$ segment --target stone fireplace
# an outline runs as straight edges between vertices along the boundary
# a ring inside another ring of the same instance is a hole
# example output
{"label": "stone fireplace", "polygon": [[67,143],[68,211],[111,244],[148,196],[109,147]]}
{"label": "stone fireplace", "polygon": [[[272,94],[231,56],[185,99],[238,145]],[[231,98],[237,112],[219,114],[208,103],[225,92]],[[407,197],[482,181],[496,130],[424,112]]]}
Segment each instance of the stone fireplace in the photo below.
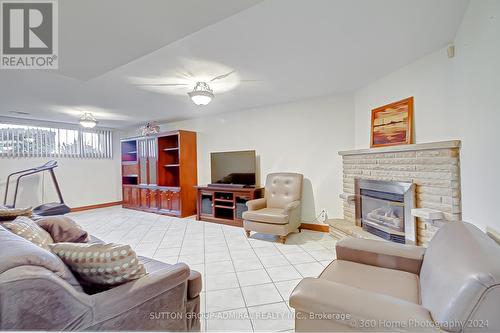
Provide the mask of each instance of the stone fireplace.
{"label": "stone fireplace", "polygon": [[390,241],[406,244],[416,244],[416,223],[415,219],[411,214],[411,209],[415,207],[415,185],[410,183],[355,178],[356,194],[356,224],[362,227],[365,231]]}
{"label": "stone fireplace", "polygon": [[[371,180],[410,184],[414,189],[414,206],[418,208],[428,208],[442,212],[445,222],[460,221],[462,217],[460,174],[460,140],[448,141],[346,151],[339,152],[343,161],[343,192],[340,197],[343,199],[344,221],[358,227],[362,227],[360,199],[364,195],[360,192],[359,183],[365,180]],[[415,239],[417,245],[426,245],[439,227],[417,217],[415,221]],[[386,208],[381,209],[375,212],[397,218],[395,199],[392,212]],[[411,210],[405,209],[405,216]],[[393,223],[399,222],[394,219]],[[389,218],[387,223],[391,223]]]}

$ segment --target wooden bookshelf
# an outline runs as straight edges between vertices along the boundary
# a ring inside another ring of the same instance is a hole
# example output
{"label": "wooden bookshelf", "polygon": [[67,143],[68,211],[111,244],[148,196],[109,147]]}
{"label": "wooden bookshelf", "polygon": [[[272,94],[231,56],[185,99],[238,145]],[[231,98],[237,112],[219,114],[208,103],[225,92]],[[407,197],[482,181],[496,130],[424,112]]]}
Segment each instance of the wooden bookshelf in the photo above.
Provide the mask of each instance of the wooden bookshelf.
{"label": "wooden bookshelf", "polygon": [[150,136],[121,139],[122,175],[123,206],[129,208],[169,215],[182,217],[194,215],[196,211],[197,162],[196,157],[196,132],[180,130]]}

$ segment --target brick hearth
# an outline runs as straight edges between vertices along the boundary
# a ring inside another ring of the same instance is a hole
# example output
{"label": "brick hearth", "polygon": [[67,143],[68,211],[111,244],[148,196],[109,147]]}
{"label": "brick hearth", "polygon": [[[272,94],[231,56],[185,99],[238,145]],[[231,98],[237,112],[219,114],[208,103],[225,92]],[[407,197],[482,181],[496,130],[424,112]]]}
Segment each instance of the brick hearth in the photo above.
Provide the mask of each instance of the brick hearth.
{"label": "brick hearth", "polygon": [[[354,182],[355,178],[360,178],[407,182],[412,182],[416,184],[416,199],[418,208],[429,208],[442,211],[446,221],[457,221],[461,220],[460,150],[460,149],[460,140],[449,141],[357,150],[343,151],[339,152],[343,159],[343,179],[344,203],[344,219],[355,224],[355,204],[346,198],[355,194]],[[425,246],[437,230],[437,228],[417,218],[417,244]]]}

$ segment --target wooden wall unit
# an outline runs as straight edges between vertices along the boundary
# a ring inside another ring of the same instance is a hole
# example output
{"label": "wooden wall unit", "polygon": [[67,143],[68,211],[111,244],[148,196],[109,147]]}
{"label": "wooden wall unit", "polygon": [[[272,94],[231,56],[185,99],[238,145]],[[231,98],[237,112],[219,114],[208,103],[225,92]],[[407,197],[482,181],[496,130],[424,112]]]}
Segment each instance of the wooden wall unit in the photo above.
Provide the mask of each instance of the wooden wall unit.
{"label": "wooden wall unit", "polygon": [[162,214],[184,217],[196,214],[197,157],[196,144],[196,132],[178,130],[145,137],[126,138],[121,140],[123,207],[135,209]]}

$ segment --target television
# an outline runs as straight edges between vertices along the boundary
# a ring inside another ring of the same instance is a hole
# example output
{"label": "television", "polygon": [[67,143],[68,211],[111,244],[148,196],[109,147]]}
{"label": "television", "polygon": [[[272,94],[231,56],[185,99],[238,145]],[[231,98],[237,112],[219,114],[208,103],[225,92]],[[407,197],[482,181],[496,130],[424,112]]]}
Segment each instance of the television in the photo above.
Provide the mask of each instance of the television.
{"label": "television", "polygon": [[216,152],[211,153],[211,185],[221,185],[244,186],[248,187],[256,185],[256,155],[254,150],[250,150],[246,151]]}

